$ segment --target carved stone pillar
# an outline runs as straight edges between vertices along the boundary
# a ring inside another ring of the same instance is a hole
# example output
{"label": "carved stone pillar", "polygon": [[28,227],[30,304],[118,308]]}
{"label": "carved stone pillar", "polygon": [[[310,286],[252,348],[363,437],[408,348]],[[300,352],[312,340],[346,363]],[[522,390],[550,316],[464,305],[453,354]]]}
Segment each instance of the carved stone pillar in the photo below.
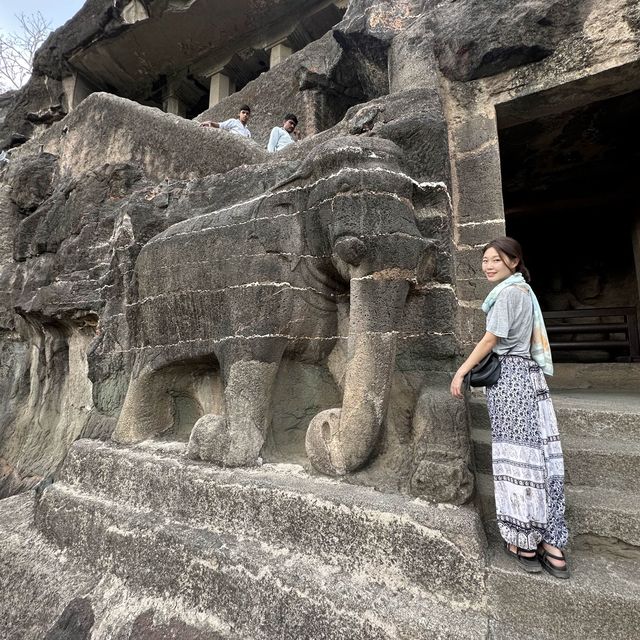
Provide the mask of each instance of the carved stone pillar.
{"label": "carved stone pillar", "polygon": [[222,100],[232,94],[235,90],[235,85],[231,79],[223,73],[219,72],[210,76],[210,84],[209,107],[212,107],[216,105]]}
{"label": "carved stone pillar", "polygon": [[76,107],[89,95],[96,90],[79,74],[74,72],[73,74],[62,79],[62,84],[66,102],[66,111],[70,112]]}
{"label": "carved stone pillar", "polygon": [[270,50],[270,68],[272,68],[287,58],[293,53],[293,49],[282,43],[280,43],[273,46]]}
{"label": "carved stone pillar", "polygon": [[165,112],[174,114],[182,117],[186,117],[186,106],[179,94],[177,84],[173,81],[168,81],[165,90],[163,100],[163,109]]}

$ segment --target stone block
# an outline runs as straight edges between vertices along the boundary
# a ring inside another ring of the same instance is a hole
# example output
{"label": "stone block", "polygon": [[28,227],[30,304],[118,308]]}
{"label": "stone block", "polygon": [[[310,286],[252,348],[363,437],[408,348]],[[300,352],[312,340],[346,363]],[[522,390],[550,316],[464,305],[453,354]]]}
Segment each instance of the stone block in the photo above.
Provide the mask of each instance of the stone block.
{"label": "stone block", "polygon": [[468,222],[457,225],[457,242],[461,245],[465,245],[480,248],[490,241],[494,239],[505,235],[505,225],[503,220],[498,221],[492,220],[481,222]]}
{"label": "stone block", "polygon": [[473,493],[474,481],[470,467],[471,457],[466,409],[463,403],[451,397],[449,387],[425,385],[420,392],[414,413],[413,423],[414,439],[414,459],[415,471],[411,479],[411,486],[414,493],[433,501],[460,504],[467,502]]}
{"label": "stone block", "polygon": [[462,336],[465,343],[475,340],[479,340],[485,332],[486,322],[486,316],[480,307],[462,306],[461,304],[458,308],[458,313],[457,318],[459,335]]}
{"label": "stone block", "polygon": [[404,334],[415,334],[423,332],[446,334],[453,332],[455,315],[457,310],[457,302],[453,288],[447,285],[434,286],[420,290],[408,297],[403,318],[399,330]]}
{"label": "stone block", "polygon": [[472,302],[477,302],[481,303],[492,289],[492,285],[488,282],[484,276],[474,278],[458,278],[456,281],[456,289],[460,300]]}
{"label": "stone block", "polygon": [[456,274],[458,280],[467,279],[477,279],[486,278],[483,273],[481,264],[482,258],[482,251],[478,248],[474,248],[460,247],[455,253]]}
{"label": "stone block", "polygon": [[465,113],[465,117],[460,122],[456,122],[452,127],[451,135],[454,141],[453,145],[455,149],[456,153],[463,155],[472,152],[477,152],[481,147],[498,144],[498,132],[496,119],[481,113]]}
{"label": "stone block", "polygon": [[443,335],[429,334],[413,337],[404,337],[399,342],[397,351],[396,364],[398,370],[404,372],[424,370],[428,370],[437,366],[449,371],[454,367],[453,362],[456,357],[462,350],[456,335],[452,332]]}
{"label": "stone block", "polygon": [[455,160],[456,172],[455,176],[457,192],[456,201],[456,211],[460,222],[502,221],[504,217],[499,151],[497,145],[484,148],[476,153],[456,156]]}

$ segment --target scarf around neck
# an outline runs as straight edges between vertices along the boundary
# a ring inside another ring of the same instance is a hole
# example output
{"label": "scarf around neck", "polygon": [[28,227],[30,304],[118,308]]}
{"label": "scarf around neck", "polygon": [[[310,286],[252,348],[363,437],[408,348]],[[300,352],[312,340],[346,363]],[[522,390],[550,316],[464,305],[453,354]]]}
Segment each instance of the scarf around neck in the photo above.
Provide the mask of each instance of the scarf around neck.
{"label": "scarf around neck", "polygon": [[516,285],[528,291],[533,305],[533,327],[531,339],[531,357],[541,368],[546,375],[553,375],[553,366],[550,347],[546,329],[541,309],[538,300],[530,286],[527,284],[522,274],[518,271],[498,284],[489,292],[482,305],[482,309],[486,314],[492,308],[501,292],[507,287]]}

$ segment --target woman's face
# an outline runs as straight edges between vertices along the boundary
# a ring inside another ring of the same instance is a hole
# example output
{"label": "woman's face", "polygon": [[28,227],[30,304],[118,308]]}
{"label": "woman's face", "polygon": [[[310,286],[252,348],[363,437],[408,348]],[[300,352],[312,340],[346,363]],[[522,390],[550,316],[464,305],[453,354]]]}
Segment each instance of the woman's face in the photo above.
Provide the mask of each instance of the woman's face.
{"label": "woman's face", "polygon": [[482,270],[489,281],[493,283],[497,283],[512,275],[518,263],[517,259],[512,260],[505,255],[504,258],[495,248],[491,247],[483,254],[482,265]]}

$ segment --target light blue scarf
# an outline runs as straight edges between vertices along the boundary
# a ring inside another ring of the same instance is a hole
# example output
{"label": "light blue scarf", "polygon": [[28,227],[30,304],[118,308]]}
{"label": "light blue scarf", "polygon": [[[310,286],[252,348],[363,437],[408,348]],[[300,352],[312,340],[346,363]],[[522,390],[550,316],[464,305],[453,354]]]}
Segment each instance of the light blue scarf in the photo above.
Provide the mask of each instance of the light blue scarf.
{"label": "light blue scarf", "polygon": [[541,309],[537,299],[532,289],[526,282],[522,274],[517,272],[498,284],[489,292],[482,305],[482,309],[486,314],[491,309],[501,291],[507,287],[515,285],[527,290],[529,292],[533,306],[533,328],[531,340],[531,357],[541,368],[546,375],[553,375],[553,366],[548,338]]}

